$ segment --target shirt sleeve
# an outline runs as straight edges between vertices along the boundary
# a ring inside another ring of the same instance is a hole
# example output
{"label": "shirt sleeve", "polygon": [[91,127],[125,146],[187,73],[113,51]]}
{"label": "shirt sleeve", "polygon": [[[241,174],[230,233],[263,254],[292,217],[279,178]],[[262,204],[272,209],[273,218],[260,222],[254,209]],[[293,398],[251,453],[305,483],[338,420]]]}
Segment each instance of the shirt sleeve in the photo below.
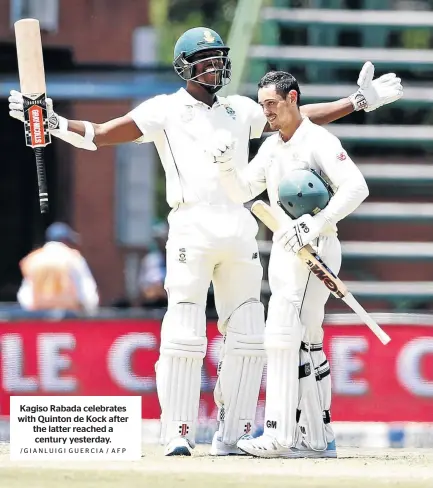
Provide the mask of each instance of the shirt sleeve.
{"label": "shirt sleeve", "polygon": [[251,100],[252,104],[251,111],[251,134],[250,139],[260,138],[262,136],[267,120],[264,114],[261,106],[257,103]]}
{"label": "shirt sleeve", "polygon": [[242,119],[249,125],[250,129],[250,139],[255,139],[261,137],[265,126],[267,121],[262,109],[260,105],[253,100],[247,97],[243,96],[233,96],[233,100],[242,112]]}
{"label": "shirt sleeve", "polygon": [[266,179],[266,170],[269,160],[266,142],[263,143],[257,154],[244,170],[240,171],[236,167],[231,167],[226,170],[220,171],[220,180],[226,192],[233,201],[239,203],[244,203],[250,201],[265,190],[267,186]]}
{"label": "shirt sleeve", "polygon": [[[369,193],[367,184],[361,172],[349,156],[342,146],[338,138],[326,131],[325,130],[316,140],[314,155],[315,160],[321,170],[326,176],[331,183],[335,190],[335,193],[326,207],[320,213],[330,224],[334,225],[351,213],[366,199]],[[321,142],[317,145],[317,139]]]}
{"label": "shirt sleeve", "polygon": [[142,136],[133,142],[139,143],[152,142],[157,134],[159,132],[165,128],[166,112],[165,111],[167,95],[161,95],[145,101],[129,112],[127,115],[132,118],[142,133]]}

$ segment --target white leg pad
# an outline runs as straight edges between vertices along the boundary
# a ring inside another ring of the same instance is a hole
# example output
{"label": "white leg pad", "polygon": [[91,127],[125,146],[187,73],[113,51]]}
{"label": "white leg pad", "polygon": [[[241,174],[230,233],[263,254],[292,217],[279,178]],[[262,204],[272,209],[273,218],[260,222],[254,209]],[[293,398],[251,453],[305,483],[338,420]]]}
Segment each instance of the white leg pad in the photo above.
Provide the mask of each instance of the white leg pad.
{"label": "white leg pad", "polygon": [[161,335],[160,356],[156,368],[156,378],[158,395],[161,408],[161,443],[166,444],[175,437],[181,436],[187,438],[191,446],[195,446],[195,436],[199,405],[201,380],[201,370],[207,347],[205,311],[202,307],[191,303],[180,303],[168,309],[163,321]]}
{"label": "white leg pad", "polygon": [[300,320],[298,310],[294,304],[281,295],[274,294],[270,301],[265,333],[265,344],[267,355],[267,382],[264,433],[276,439],[281,446],[290,447],[295,444],[297,427],[296,416],[299,400],[299,353],[303,330]]}
{"label": "white leg pad", "polygon": [[312,364],[314,365],[314,383],[310,382],[308,386],[304,382],[305,386],[301,386],[302,390],[300,408],[301,413],[300,424],[300,428],[306,442],[312,450],[325,450],[328,443],[333,441],[335,438],[330,422],[331,386],[331,380],[329,364],[323,351],[322,344],[310,344],[311,350],[309,353],[301,350],[301,355],[305,354],[311,357]]}
{"label": "white leg pad", "polygon": [[235,310],[229,318],[221,354],[218,379],[214,393],[215,401],[219,408],[219,422],[218,439],[229,445],[236,444],[240,437],[250,432],[254,424],[263,371],[266,360],[263,339],[265,325],[263,305],[257,301],[251,301],[243,304]]}

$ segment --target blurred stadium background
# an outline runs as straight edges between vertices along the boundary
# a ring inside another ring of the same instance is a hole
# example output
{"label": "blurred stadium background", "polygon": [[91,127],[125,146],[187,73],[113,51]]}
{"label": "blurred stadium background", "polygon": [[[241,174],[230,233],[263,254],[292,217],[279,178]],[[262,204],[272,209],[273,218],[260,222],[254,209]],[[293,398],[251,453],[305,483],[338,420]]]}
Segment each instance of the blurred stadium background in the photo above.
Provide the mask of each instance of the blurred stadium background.
{"label": "blurred stadium background", "polygon": [[[146,98],[177,90],[182,84],[171,68],[172,49],[178,36],[188,28],[204,24],[220,32],[232,48],[233,80],[227,91],[256,97],[255,83],[266,70],[277,68],[290,71],[299,79],[304,103],[332,100],[352,94],[363,61],[373,61],[377,76],[393,70],[402,77],[406,95],[401,101],[371,113],[358,112],[328,127],[340,137],[366,177],[371,191],[367,202],[339,226],[344,255],[341,278],[394,339],[384,348],[342,303],[330,298],[326,320],[326,345],[333,373],[333,415],[340,444],[364,447],[433,447],[433,167],[432,162],[433,0],[73,0],[0,0],[0,95],[1,144],[0,215],[1,242],[0,265],[0,438],[8,439],[9,396],[14,394],[143,395],[144,439],[153,443],[157,438],[159,410],[153,374],[158,349],[160,320],[165,309],[140,306],[139,272],[142,258],[153,249],[153,225],[167,216],[162,169],[153,146],[130,144],[91,152],[80,151],[56,139],[46,152],[51,211],[48,222],[40,217],[32,150],[25,147],[22,126],[8,116],[7,99],[10,89],[19,87],[13,29],[14,21],[28,16],[41,20],[48,95],[54,99],[55,110],[69,118],[100,122],[121,115]],[[53,221],[67,222],[82,236],[82,251],[98,283],[102,306],[96,317],[67,319],[52,314],[38,315],[22,312],[15,301],[21,278],[18,261],[42,242],[44,228]],[[209,293],[209,352],[203,374],[200,441],[209,442],[214,425],[212,390],[215,381],[217,348],[220,341],[216,328]],[[270,245],[268,233],[261,227],[259,238],[265,269]],[[266,279],[263,284],[263,301],[267,303],[268,289]],[[258,431],[263,410],[261,402],[258,414]],[[251,144],[251,157],[259,146]]]}

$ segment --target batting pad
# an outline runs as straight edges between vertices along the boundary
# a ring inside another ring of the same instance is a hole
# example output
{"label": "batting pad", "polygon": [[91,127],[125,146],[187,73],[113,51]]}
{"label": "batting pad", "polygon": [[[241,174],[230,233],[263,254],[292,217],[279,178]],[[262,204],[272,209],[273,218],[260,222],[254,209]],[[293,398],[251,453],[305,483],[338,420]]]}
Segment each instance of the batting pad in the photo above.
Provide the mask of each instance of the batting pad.
{"label": "batting pad", "polygon": [[[322,450],[326,449],[328,443],[333,441],[335,438],[330,422],[331,388],[331,384],[330,367],[322,348],[323,344],[312,344],[310,354],[314,368],[314,383],[310,383],[310,386],[305,385],[305,393],[303,392],[300,405],[301,413],[300,425],[301,431],[304,435],[304,439],[313,450]],[[301,353],[307,354],[303,350]]]}
{"label": "batting pad", "polygon": [[274,437],[282,447],[291,447],[295,444],[297,428],[297,412],[299,401],[299,376],[300,372],[299,361],[300,357],[299,353],[302,335],[302,328],[297,307],[283,296],[275,294],[270,298],[268,315],[265,332],[265,344],[267,355],[267,379],[264,433]]}
{"label": "batting pad", "polygon": [[201,307],[191,303],[179,303],[169,309],[164,318],[162,325],[160,355],[156,368],[156,378],[158,395],[161,408],[161,443],[165,444],[175,437],[182,436],[188,439],[191,445],[195,446],[195,436],[199,405],[201,380],[201,370],[207,347],[205,310]]}
{"label": "batting pad", "polygon": [[220,424],[218,434],[219,439],[226,444],[231,445],[236,444],[240,437],[251,432],[254,423],[263,370],[266,361],[263,340],[263,335],[265,326],[263,305],[257,301],[251,301],[243,304],[235,310],[228,320],[219,366],[219,374],[214,393],[214,397],[220,411],[219,416]]}

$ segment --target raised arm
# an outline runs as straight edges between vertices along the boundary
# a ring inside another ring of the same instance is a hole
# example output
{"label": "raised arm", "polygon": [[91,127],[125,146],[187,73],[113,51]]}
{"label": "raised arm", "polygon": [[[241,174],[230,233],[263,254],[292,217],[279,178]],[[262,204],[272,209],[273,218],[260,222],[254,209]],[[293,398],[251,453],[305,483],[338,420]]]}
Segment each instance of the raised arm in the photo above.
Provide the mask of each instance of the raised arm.
{"label": "raised arm", "polygon": [[319,125],[324,125],[332,122],[353,113],[355,109],[349,97],[331,102],[303,105],[300,109],[302,115],[307,116],[313,122]]}
{"label": "raised arm", "polygon": [[311,121],[319,125],[323,125],[329,123],[346,116],[355,111],[364,110],[368,112],[372,111],[382,106],[393,102],[399,99],[403,96],[403,88],[401,84],[401,79],[397,77],[394,73],[388,73],[374,80],[374,65],[370,62],[366,62],[361,70],[357,83],[359,87],[357,91],[348,97],[332,102],[305,105],[301,107],[301,113],[310,118]]}
{"label": "raised arm", "polygon": [[[107,122],[101,124],[91,123],[94,133],[93,142],[97,147],[111,145],[115,145],[134,141],[141,137],[142,133],[134,121],[130,116],[126,115],[121,117],[113,119]],[[84,138],[86,134],[86,127],[84,121],[71,120],[67,120],[66,130],[78,134]]]}
{"label": "raised arm", "polygon": [[[86,121],[68,120],[54,112],[52,99],[46,99],[49,130],[51,134],[76,147],[88,150],[96,150],[99,146],[112,145],[136,141],[141,142],[148,142],[153,140],[153,135],[164,127],[165,115],[164,104],[165,96],[158,96],[143,103],[127,114],[101,124],[94,123]],[[12,90],[9,99],[10,116],[24,122],[23,98],[20,92]]]}

